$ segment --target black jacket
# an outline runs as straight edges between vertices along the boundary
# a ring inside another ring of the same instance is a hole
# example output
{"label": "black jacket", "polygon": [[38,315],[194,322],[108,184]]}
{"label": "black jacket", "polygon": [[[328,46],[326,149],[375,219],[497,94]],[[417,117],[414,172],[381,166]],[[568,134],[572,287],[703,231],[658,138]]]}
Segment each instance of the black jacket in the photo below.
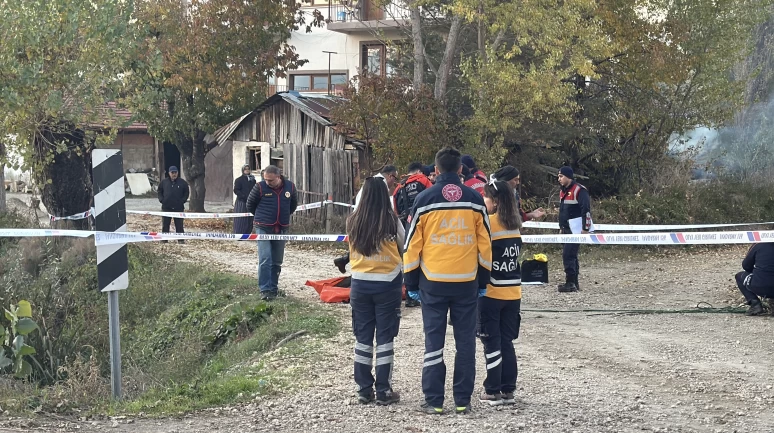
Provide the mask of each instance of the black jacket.
{"label": "black jacket", "polygon": [[570,233],[570,225],[569,220],[577,218],[582,218],[582,228],[587,231],[590,229],[591,219],[591,211],[590,207],[591,203],[589,194],[585,187],[573,181],[567,188],[562,188],[560,195],[559,223],[562,233]]}
{"label": "black jacket", "polygon": [[186,181],[179,177],[173,182],[169,177],[162,180],[158,188],[158,197],[164,211],[169,211],[184,212],[184,205],[187,201],[189,197],[189,187]]}
{"label": "black jacket", "polygon": [[253,188],[256,184],[256,180],[254,176],[249,176],[242,175],[235,180],[234,188],[234,192],[236,196],[236,200],[239,201],[247,202],[248,197]]}
{"label": "black jacket", "polygon": [[774,243],[760,243],[752,246],[742,263],[742,267],[745,271],[753,274],[750,284],[751,287],[769,288],[774,287]]}

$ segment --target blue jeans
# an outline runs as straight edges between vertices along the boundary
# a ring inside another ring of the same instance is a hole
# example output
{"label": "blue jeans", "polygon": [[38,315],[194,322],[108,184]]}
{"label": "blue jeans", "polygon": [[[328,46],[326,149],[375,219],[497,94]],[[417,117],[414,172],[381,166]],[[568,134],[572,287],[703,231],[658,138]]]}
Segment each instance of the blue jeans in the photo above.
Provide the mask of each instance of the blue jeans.
{"label": "blue jeans", "polygon": [[[259,261],[258,270],[258,282],[261,293],[277,294],[278,290],[278,283],[284,256],[284,250],[286,241],[279,240],[263,241],[257,241],[258,247],[258,257]],[[275,234],[272,227],[255,227],[255,234]],[[286,234],[287,230],[283,229],[280,234]]]}

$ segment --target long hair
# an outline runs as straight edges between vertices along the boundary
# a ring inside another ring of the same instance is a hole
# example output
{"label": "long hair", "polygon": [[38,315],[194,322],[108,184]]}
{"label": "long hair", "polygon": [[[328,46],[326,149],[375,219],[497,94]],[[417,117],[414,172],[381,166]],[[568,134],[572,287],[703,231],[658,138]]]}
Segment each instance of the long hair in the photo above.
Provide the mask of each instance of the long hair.
{"label": "long hair", "polygon": [[349,237],[349,242],[353,250],[367,257],[377,253],[383,241],[393,239],[397,236],[398,231],[397,226],[399,222],[397,214],[392,209],[386,185],[381,178],[370,177],[366,179],[363,187],[361,199],[356,210],[347,220],[347,233]]}
{"label": "long hair", "polygon": [[507,182],[499,181],[491,181],[484,187],[484,195],[495,201],[497,208],[496,215],[507,230],[516,230],[522,228],[521,216],[517,204],[514,191]]}

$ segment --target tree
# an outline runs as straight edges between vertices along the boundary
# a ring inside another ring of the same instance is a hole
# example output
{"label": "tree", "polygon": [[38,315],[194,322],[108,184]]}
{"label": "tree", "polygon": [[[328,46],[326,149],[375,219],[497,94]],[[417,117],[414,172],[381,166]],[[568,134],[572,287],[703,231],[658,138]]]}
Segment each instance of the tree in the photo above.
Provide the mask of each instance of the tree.
{"label": "tree", "polygon": [[122,74],[127,71],[128,60],[134,56],[132,38],[128,23],[132,20],[133,2],[129,0],[96,0],[89,2],[76,2],[65,0],[0,0],[0,100],[4,101],[0,121],[0,136],[13,138],[7,141],[9,149],[23,158],[24,168],[31,169],[35,180],[42,188],[42,200],[51,215],[67,215],[88,210],[91,196],[90,151],[97,144],[110,141],[110,127],[115,125],[109,114],[98,109],[103,104],[116,98],[122,87]]}
{"label": "tree", "polygon": [[[766,1],[738,3],[730,0],[707,2],[692,0],[649,2],[647,9],[630,0],[620,0],[601,3],[585,0],[485,4],[482,15],[479,1],[459,0],[460,12],[470,20],[483,17],[489,24],[487,33],[490,37],[485,56],[466,60],[462,67],[474,95],[484,95],[477,99],[474,115],[466,122],[473,130],[496,136],[498,143],[514,151],[525,146],[541,146],[538,163],[549,157],[598,174],[599,189],[609,193],[642,186],[665,159],[671,137],[693,127],[718,125],[728,120],[740,106],[743,82],[734,80],[731,71],[734,64],[744,57],[756,24],[766,17]],[[494,43],[503,33],[502,44]]]}
{"label": "tree", "polygon": [[403,168],[412,162],[431,162],[437,150],[445,145],[454,144],[454,135],[448,126],[445,110],[428,88],[417,90],[412,88],[412,81],[406,78],[398,77],[383,78],[375,75],[360,75],[345,89],[342,101],[335,106],[331,113],[331,118],[336,124],[337,130],[361,141],[365,144],[367,159],[366,169],[370,173],[386,164],[394,164]]}
{"label": "tree", "polygon": [[265,98],[268,76],[280,75],[305,63],[287,42],[291,32],[305,26],[307,31],[321,22],[321,14],[316,10],[309,23],[298,5],[289,1],[194,0],[181,4],[180,0],[153,0],[142,3],[139,10],[140,24],[147,33],[143,45],[146,66],[151,67],[155,53],[161,54],[160,71],[149,81],[142,79],[134,83],[134,92],[127,97],[128,104],[149,127],[150,132],[159,139],[173,142],[181,152],[183,173],[191,188],[189,207],[190,211],[204,211],[205,187],[205,156],[210,149],[204,142],[205,135],[255,108]]}

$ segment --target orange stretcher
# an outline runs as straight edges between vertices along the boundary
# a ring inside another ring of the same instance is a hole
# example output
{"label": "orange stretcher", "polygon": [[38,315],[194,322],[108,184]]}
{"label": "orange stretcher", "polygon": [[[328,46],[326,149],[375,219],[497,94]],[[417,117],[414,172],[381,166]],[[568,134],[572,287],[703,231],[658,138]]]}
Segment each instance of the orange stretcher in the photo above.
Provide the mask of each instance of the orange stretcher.
{"label": "orange stretcher", "polygon": [[[351,277],[338,277],[324,280],[314,281],[307,281],[305,285],[312,287],[319,295],[322,302],[327,303],[336,303],[349,302],[350,296],[350,287]],[[405,285],[403,288],[403,299],[407,298],[406,297]]]}

